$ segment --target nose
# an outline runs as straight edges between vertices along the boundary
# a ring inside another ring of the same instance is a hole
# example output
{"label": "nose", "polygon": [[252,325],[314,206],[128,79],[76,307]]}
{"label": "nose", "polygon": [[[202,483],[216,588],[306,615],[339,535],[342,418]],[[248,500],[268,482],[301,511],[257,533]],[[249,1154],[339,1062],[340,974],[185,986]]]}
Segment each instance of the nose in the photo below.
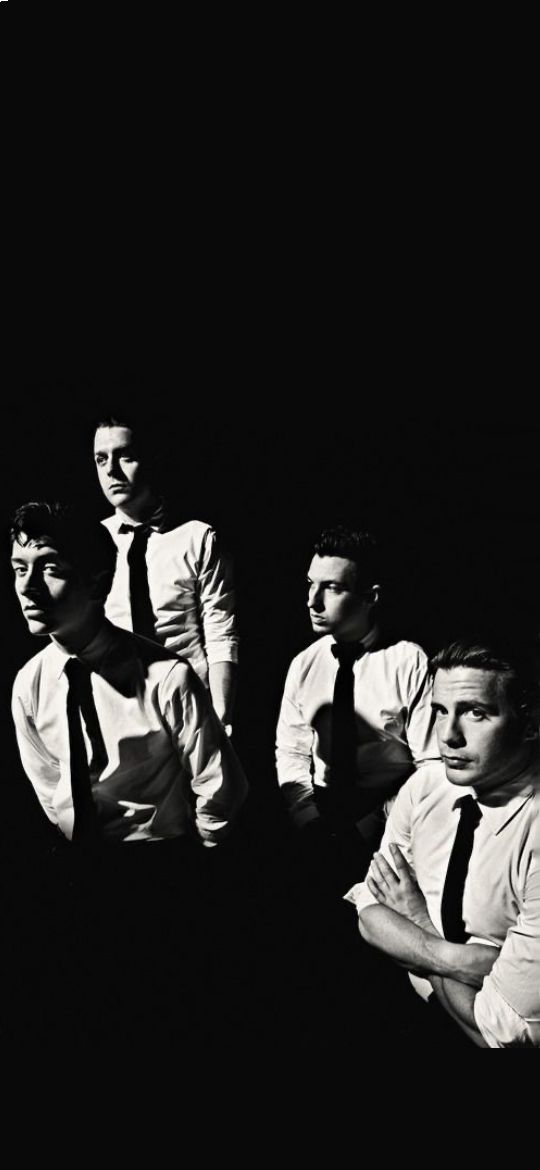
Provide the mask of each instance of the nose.
{"label": "nose", "polygon": [[30,568],[24,577],[18,577],[16,583],[17,587],[17,591],[22,597],[31,596],[37,596],[39,592],[39,582],[34,569]]}
{"label": "nose", "polygon": [[462,747],[466,741],[459,721],[457,717],[453,718],[449,716],[444,721],[439,722],[438,729],[441,740],[447,746],[453,748]]}
{"label": "nose", "polygon": [[323,610],[324,606],[322,595],[322,592],[317,585],[311,585],[309,589],[308,600],[308,605],[309,609],[319,613]]}

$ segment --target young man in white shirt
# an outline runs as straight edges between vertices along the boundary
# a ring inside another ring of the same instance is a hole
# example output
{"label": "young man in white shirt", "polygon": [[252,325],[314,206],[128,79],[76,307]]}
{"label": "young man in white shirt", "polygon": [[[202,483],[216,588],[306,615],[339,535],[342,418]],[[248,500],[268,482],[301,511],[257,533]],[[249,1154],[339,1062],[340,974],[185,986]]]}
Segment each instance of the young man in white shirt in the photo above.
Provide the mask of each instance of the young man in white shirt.
{"label": "young man in white shirt", "polygon": [[238,650],[231,565],[219,548],[216,533],[208,524],[198,521],[178,523],[167,501],[161,499],[155,483],[159,476],[159,453],[154,452],[153,460],[146,449],[142,424],[137,430],[123,418],[109,418],[97,426],[94,439],[94,458],[101,488],[115,514],[103,521],[118,548],[116,571],[106,605],[106,614],[115,624],[151,637],[188,660],[209,690],[216,712],[230,734],[234,705]]}
{"label": "young man in white shirt", "polygon": [[338,881],[351,882],[379,843],[384,823],[383,805],[392,798],[411,772],[438,758],[430,700],[431,687],[427,659],[421,647],[406,641],[386,642],[377,620],[380,581],[377,546],[370,534],[341,527],[323,532],[316,544],[308,573],[308,606],[313,630],[319,639],[294,659],[286,681],[277,731],[277,776],[292,823],[308,859],[328,853],[329,840],[340,856]]}
{"label": "young man in white shirt", "polygon": [[[176,952],[184,945],[181,926],[198,896],[191,874],[201,874],[198,846],[214,847],[227,837],[248,790],[243,771],[203,686],[189,664],[158,644],[112,625],[104,616],[104,604],[115,567],[115,547],[102,525],[60,505],[33,504],[18,509],[12,527],[12,561],[17,595],[31,634],[52,640],[18,672],[13,689],[13,714],[22,764],[47,817],[69,843],[77,873],[84,872],[92,896],[95,952],[103,960],[102,950],[112,948],[118,963],[133,967],[118,983],[126,989],[126,1018],[133,1009],[143,1015],[152,998],[151,986],[169,942]],[[82,938],[85,961],[90,970],[94,958],[86,938]]]}
{"label": "young man in white shirt", "polygon": [[428,1047],[465,1037],[479,1047],[540,1047],[540,790],[538,662],[532,646],[506,645],[498,638],[457,641],[433,658],[433,705],[442,760],[413,775],[397,795],[379,852],[375,854],[365,882],[355,885],[346,897],[358,907],[360,933],[367,942],[413,973],[410,980],[432,1010],[420,1013]]}

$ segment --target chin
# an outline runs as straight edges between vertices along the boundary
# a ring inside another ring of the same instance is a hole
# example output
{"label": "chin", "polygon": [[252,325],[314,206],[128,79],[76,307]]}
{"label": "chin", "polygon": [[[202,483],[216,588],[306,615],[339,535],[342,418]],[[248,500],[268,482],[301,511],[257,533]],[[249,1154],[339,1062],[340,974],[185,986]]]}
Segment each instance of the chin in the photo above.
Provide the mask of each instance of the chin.
{"label": "chin", "polygon": [[28,621],[28,627],[29,631],[33,636],[44,637],[49,636],[51,631],[44,623]]}
{"label": "chin", "polygon": [[449,781],[456,786],[465,786],[469,787],[474,785],[478,778],[474,772],[467,770],[452,769],[445,764],[446,775]]}

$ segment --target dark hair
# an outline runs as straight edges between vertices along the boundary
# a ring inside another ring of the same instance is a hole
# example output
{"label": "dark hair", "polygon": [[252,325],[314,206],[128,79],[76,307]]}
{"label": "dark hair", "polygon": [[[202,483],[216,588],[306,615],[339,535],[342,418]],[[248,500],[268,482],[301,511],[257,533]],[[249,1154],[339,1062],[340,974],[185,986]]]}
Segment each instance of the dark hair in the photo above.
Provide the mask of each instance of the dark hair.
{"label": "dark hair", "polygon": [[80,508],[57,502],[50,503],[42,502],[28,502],[16,510],[12,521],[10,533],[12,542],[22,545],[22,533],[31,540],[47,537],[72,566],[83,580],[89,581],[99,576],[103,578],[102,598],[104,602],[110,590],[116,563],[116,548],[108,532],[100,522]]}
{"label": "dark hair", "polygon": [[348,528],[344,525],[339,525],[333,528],[324,530],[315,542],[314,549],[315,553],[322,557],[341,557],[353,561],[356,567],[356,592],[361,593],[379,583],[379,554],[377,544],[373,536],[367,532],[359,529]]}
{"label": "dark hair", "polygon": [[474,639],[467,637],[459,638],[433,656],[429,664],[432,678],[438,670],[449,670],[460,667],[467,667],[500,674],[504,677],[506,696],[519,719],[525,723],[536,716],[540,703],[540,647],[534,639],[518,639],[510,641],[502,635]]}

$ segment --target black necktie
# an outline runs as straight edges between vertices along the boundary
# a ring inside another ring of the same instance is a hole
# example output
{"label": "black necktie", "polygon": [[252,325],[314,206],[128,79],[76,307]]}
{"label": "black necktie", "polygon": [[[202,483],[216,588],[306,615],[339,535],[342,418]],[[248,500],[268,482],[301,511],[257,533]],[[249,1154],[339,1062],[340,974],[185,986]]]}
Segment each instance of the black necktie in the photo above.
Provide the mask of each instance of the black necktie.
{"label": "black necktie", "polygon": [[134,632],[150,639],[155,639],[155,617],[152,607],[149,590],[146,557],[146,551],[151,529],[144,525],[133,527],[122,524],[121,531],[133,531],[133,539],[127,557],[130,573],[129,580],[132,626]]}
{"label": "black necktie", "polygon": [[354,782],[357,739],[354,698],[354,662],[365,653],[365,649],[359,641],[354,643],[337,643],[331,647],[332,652],[339,662],[335,683],[332,710],[332,728],[330,781],[332,788],[351,788]]}
{"label": "black necktie", "polygon": [[463,898],[465,882],[473,847],[474,833],[482,815],[477,801],[470,795],[465,795],[456,802],[460,809],[460,819],[449,861],[441,903],[441,916],[443,929],[446,939],[458,943],[464,943],[470,937],[466,931],[463,919]]}
{"label": "black necktie", "polygon": [[[69,685],[67,701],[72,795],[74,811],[73,840],[78,842],[95,837],[97,830],[97,812],[92,793],[91,769],[97,773],[107,764],[107,758],[93,700],[89,670],[78,659],[70,658],[66,664],[65,671]],[[81,712],[84,712],[86,725],[90,735],[93,752],[92,765],[89,765],[86,746],[82,729]]]}

